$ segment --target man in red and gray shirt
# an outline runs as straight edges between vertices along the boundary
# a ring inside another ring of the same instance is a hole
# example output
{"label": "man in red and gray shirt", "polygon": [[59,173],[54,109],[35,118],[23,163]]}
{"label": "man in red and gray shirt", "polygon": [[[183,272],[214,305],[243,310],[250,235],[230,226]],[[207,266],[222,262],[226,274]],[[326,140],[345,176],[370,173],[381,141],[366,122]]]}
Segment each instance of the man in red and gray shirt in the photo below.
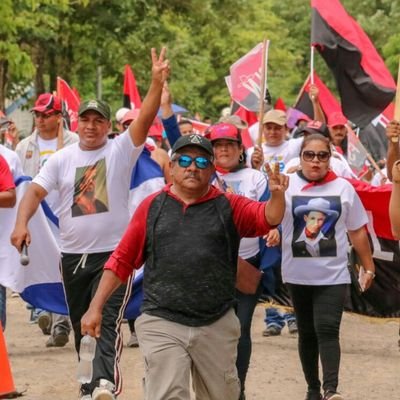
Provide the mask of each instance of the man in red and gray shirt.
{"label": "man in red and gray shirt", "polygon": [[240,334],[240,325],[234,311],[236,271],[240,237],[262,236],[282,220],[284,212],[284,193],[287,187],[288,178],[279,174],[277,169],[273,172],[268,168],[271,197],[267,203],[256,202],[242,196],[222,192],[208,183],[215,171],[213,163],[213,150],[210,142],[202,136],[193,134],[180,137],[172,147],[171,170],[172,182],[161,191],[150,196],[138,207],[123,238],[106,264],[102,280],[87,312],[81,320],[82,333],[98,336],[100,332],[102,307],[112,292],[145,262],[144,275],[142,314],[136,321],[136,330],[140,347],[146,362],[145,385],[145,400],[160,400],[171,398],[186,400],[190,398],[190,374],[192,374],[193,386],[198,397],[211,400],[237,400],[239,396],[239,382],[235,365],[237,345]]}

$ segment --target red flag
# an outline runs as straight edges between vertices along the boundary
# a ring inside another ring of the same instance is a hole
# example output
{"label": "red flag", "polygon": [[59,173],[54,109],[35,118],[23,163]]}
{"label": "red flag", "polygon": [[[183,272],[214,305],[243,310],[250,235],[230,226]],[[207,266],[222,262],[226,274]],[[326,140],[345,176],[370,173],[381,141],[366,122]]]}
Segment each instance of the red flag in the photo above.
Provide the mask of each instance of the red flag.
{"label": "red flag", "polygon": [[276,101],[274,106],[274,110],[275,109],[281,110],[286,112],[287,111],[287,107],[286,107],[285,103],[282,98],[279,97]]}
{"label": "red flag", "polygon": [[348,15],[339,0],[311,0],[312,10],[312,24],[311,41],[324,59],[334,75],[340,96],[343,112],[347,118],[359,126],[364,127],[383,111],[394,98],[396,86],[394,80],[371,41],[354,19]]}
{"label": "red flag", "polygon": [[358,176],[363,170],[365,166],[365,162],[367,159],[367,152],[365,148],[359,139],[351,128],[347,125],[347,141],[348,139],[347,148],[347,160],[350,166]]}
{"label": "red flag", "polygon": [[59,77],[57,77],[57,94],[64,103],[65,105],[65,110],[63,110],[68,117],[68,121],[69,129],[74,132],[77,130],[78,122],[78,111],[80,103],[79,96],[77,96],[67,83],[66,81]]}
{"label": "red flag", "polygon": [[141,105],[141,100],[140,95],[138,91],[135,78],[132,70],[129,65],[125,65],[124,76],[123,100],[123,106],[132,109],[140,109]]}
{"label": "red flag", "polygon": [[[228,89],[233,100],[239,104],[247,110],[258,112],[260,107],[260,99],[265,95],[261,95],[261,85],[262,75],[261,71],[262,67],[263,43],[260,43],[248,53],[233,64],[230,68],[230,76],[227,80]],[[269,41],[267,41],[266,55],[268,50]]]}
{"label": "red flag", "polygon": [[[249,127],[258,122],[258,119],[256,113],[249,111],[235,103],[234,104],[232,108],[232,113],[235,115],[239,116],[242,120],[247,122],[248,126]],[[243,145],[247,148],[252,147],[254,144],[252,140],[248,129],[242,129],[241,132],[241,136]],[[238,106],[237,108],[235,107]]]}
{"label": "red flag", "polygon": [[[314,84],[318,87],[319,91],[319,101],[326,118],[331,114],[337,112],[341,112],[341,106],[339,102],[324,83],[314,71]],[[313,119],[314,118],[313,111],[313,107],[310,99],[308,94],[311,83],[310,75],[305,82],[296,102],[294,108],[301,111],[308,116]]]}

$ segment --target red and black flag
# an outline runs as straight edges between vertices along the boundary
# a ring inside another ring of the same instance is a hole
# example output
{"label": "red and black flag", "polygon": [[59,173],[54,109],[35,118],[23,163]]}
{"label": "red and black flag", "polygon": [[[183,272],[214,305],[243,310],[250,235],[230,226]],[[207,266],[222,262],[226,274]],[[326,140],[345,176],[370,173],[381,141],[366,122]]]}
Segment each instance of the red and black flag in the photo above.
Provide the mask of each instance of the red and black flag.
{"label": "red and black flag", "polygon": [[339,0],[311,0],[312,12],[311,44],[315,46],[331,70],[335,78],[341,100],[342,109],[347,118],[359,126],[364,127],[383,111],[394,98],[396,86],[394,80],[371,41],[354,19],[348,15]]}
{"label": "red and black flag", "polygon": [[125,65],[124,76],[123,100],[123,106],[127,108],[134,109],[140,109],[141,105],[141,100],[139,92],[136,85],[136,80],[133,73],[132,69],[129,65]]}

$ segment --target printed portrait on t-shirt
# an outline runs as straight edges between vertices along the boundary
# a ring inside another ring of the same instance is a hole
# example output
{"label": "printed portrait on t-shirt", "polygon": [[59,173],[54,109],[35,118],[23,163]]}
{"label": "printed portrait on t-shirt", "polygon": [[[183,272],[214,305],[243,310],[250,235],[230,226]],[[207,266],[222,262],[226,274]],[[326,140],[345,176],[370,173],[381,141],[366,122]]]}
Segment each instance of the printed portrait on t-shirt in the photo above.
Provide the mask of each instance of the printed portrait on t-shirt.
{"label": "printed portrait on t-shirt", "polygon": [[77,168],[75,174],[74,195],[72,207],[71,206],[72,217],[75,217],[106,212],[109,210],[108,203],[108,199],[106,187],[106,168],[105,159],[101,159],[94,164],[89,166],[81,167]]}
{"label": "printed portrait on t-shirt", "polygon": [[341,213],[341,205],[339,196],[314,197],[304,196],[294,196],[292,204],[293,226],[292,253],[294,258],[299,257],[337,257],[337,244],[335,236],[335,229],[336,223]]}

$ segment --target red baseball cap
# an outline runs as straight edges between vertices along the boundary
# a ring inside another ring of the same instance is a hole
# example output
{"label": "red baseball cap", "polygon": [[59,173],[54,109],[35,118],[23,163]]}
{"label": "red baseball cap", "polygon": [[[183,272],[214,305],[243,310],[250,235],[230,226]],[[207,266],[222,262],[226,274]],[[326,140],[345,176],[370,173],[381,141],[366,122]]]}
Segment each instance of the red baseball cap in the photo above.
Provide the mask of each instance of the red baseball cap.
{"label": "red baseball cap", "polygon": [[135,108],[135,109],[128,111],[124,116],[121,121],[122,124],[125,124],[129,122],[129,123],[133,121],[138,117],[140,110]]}
{"label": "red baseball cap", "polygon": [[242,142],[239,133],[238,128],[232,124],[226,123],[219,123],[211,126],[208,130],[206,135],[208,139],[212,142],[221,139],[231,140],[233,141]]}
{"label": "red baseball cap", "polygon": [[38,112],[47,114],[55,111],[56,112],[61,112],[62,110],[62,102],[60,98],[50,93],[42,93],[38,98],[35,103],[34,107],[29,111],[34,112]]}
{"label": "red baseball cap", "polygon": [[328,125],[332,127],[340,125],[344,125],[346,124],[348,120],[347,119],[343,114],[342,112],[335,112],[331,114],[330,114],[328,118]]}

